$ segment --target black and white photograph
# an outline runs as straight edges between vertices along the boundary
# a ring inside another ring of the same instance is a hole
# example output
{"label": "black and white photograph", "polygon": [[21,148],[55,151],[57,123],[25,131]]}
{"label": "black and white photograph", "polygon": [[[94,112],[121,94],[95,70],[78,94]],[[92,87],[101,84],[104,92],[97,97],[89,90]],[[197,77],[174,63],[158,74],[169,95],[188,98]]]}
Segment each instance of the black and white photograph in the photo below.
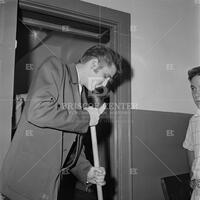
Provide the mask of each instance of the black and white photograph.
{"label": "black and white photograph", "polygon": [[200,200],[200,0],[38,0],[0,0],[0,200]]}

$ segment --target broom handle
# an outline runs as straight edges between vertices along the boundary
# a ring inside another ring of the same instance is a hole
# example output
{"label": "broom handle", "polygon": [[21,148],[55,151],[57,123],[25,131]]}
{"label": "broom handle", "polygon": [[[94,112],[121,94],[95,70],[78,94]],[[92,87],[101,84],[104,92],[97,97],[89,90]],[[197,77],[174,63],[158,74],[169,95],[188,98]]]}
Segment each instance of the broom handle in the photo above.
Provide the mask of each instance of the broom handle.
{"label": "broom handle", "polygon": [[[98,147],[97,143],[96,128],[95,126],[91,126],[90,128],[91,132],[92,146],[93,151],[94,165],[96,167],[100,167],[99,162]],[[97,185],[97,190],[98,200],[103,200],[103,196],[102,187],[103,186]]]}

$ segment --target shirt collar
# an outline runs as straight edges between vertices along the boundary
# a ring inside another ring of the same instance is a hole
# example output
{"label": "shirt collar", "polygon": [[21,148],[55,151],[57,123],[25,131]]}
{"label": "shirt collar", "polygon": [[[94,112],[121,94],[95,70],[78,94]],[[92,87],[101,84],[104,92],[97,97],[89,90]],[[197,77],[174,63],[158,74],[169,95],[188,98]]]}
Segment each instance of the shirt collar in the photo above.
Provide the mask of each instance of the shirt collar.
{"label": "shirt collar", "polygon": [[197,109],[197,110],[194,116],[197,117],[199,117],[200,115],[200,109]]}

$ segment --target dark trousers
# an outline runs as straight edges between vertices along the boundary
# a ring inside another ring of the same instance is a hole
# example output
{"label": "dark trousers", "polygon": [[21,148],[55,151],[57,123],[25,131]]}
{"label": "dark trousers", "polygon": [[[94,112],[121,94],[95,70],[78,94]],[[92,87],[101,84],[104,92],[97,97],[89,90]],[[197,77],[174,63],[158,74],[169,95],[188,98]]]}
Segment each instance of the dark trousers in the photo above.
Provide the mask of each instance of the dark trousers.
{"label": "dark trousers", "polygon": [[[76,185],[76,179],[71,175],[66,175],[68,176],[63,176],[61,180],[59,189],[58,193],[58,197],[57,200],[97,200],[96,193],[95,191],[91,192],[87,192],[79,188],[78,190],[75,185]],[[92,187],[96,188],[95,185]]]}
{"label": "dark trousers", "polygon": [[88,193],[90,192],[86,192],[78,189],[75,189],[74,195],[74,199],[72,200],[97,200],[96,194],[94,192]]}

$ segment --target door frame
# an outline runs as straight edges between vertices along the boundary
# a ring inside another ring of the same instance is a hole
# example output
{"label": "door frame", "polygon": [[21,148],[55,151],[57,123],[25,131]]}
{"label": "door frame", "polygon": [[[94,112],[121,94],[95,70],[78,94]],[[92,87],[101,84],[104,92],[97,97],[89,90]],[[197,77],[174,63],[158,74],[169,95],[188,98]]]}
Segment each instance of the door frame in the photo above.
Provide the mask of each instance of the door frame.
{"label": "door frame", "polygon": [[10,144],[11,138],[12,111],[13,101],[13,95],[14,73],[14,65],[15,49],[17,45],[16,40],[16,21],[18,0],[11,0],[7,1],[3,0],[0,3],[0,169],[2,166],[3,160],[8,150]]}
{"label": "door frame", "polygon": [[[131,49],[130,30],[130,14],[119,11],[114,10],[82,1],[72,0],[68,0],[66,4],[66,0],[59,0],[55,1],[49,0],[43,0],[41,4],[40,0],[19,0],[19,4],[20,8],[33,11],[55,16],[58,17],[72,19],[77,21],[90,23],[95,25],[100,24],[110,29],[111,40],[110,41],[111,47],[116,51],[130,64]],[[111,168],[114,174],[113,175],[116,180],[117,178],[117,187],[116,194],[114,198],[116,200],[132,200],[132,181],[131,168],[132,164],[131,151],[131,113],[129,109],[123,111],[123,113],[119,110],[114,110],[111,120],[113,123],[111,138],[111,142],[113,146],[110,150],[111,152],[111,158],[113,165]],[[119,86],[116,92],[111,95],[111,102],[120,103],[131,103],[131,84],[130,80],[125,82]]]}

